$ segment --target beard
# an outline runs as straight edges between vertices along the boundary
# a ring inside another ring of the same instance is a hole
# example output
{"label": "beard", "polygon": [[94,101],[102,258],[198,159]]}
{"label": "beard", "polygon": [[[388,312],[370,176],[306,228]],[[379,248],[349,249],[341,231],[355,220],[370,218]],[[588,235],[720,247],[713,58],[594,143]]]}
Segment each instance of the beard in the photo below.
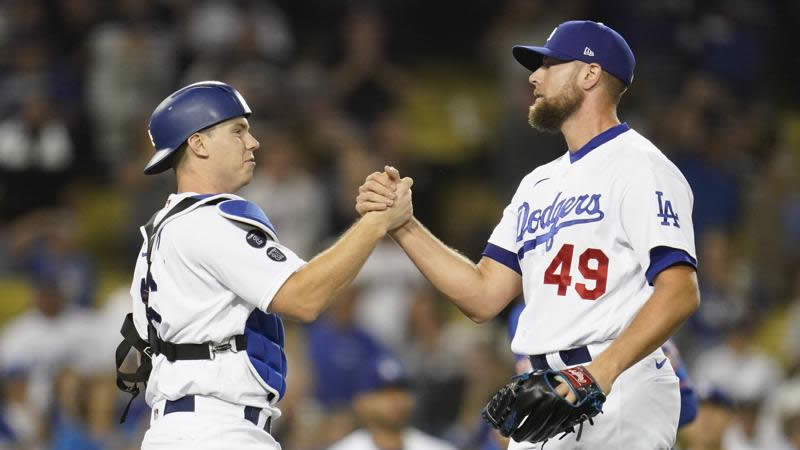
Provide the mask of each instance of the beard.
{"label": "beard", "polygon": [[576,86],[573,79],[556,97],[550,98],[540,97],[529,109],[529,124],[534,128],[540,131],[552,133],[558,133],[566,120],[580,107],[583,102],[586,94]]}

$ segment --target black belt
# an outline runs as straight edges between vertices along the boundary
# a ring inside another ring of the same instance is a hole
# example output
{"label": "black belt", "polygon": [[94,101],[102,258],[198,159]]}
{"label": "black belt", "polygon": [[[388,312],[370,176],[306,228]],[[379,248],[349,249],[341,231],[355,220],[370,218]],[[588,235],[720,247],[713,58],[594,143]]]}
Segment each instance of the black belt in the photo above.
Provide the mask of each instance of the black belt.
{"label": "black belt", "polygon": [[[593,360],[586,346],[582,346],[568,350],[560,351],[558,353],[561,359],[566,366],[570,366],[587,363]],[[546,354],[530,355],[529,359],[534,370],[552,370],[546,359]]]}
{"label": "black belt", "polygon": [[[150,333],[150,349],[154,355],[162,354],[171,362],[178,360],[205,360],[214,359],[215,353],[233,350],[229,339],[229,343],[215,344],[211,343],[197,344],[186,343],[182,344],[177,344],[159,339],[154,331]],[[236,335],[231,338],[235,344],[236,347],[235,352],[245,350],[247,346],[247,339],[245,335]]]}
{"label": "black belt", "polygon": [[[195,412],[195,395],[187,395],[174,401],[166,400],[163,414],[166,415],[176,412]],[[263,408],[259,408],[251,406],[244,406],[244,418],[250,422],[257,426],[259,417]],[[266,419],[265,424],[263,428],[267,433],[271,433],[271,427],[272,415]]]}

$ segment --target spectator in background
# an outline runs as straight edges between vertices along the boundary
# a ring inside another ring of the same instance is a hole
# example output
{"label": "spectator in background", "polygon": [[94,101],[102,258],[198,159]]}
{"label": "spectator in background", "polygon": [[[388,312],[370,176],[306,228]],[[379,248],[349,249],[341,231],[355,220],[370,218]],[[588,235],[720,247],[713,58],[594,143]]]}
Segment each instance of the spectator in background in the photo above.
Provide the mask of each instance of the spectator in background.
{"label": "spectator in background", "polygon": [[329,210],[330,214],[328,218],[331,228],[331,232],[335,233],[346,228],[354,218],[352,195],[358,189],[363,173],[368,173],[379,163],[370,150],[364,130],[342,112],[323,100],[320,109],[310,118],[311,122],[302,125],[310,132],[306,137],[311,152],[318,158],[326,173]]}
{"label": "spectator in background", "polygon": [[87,106],[97,138],[98,157],[116,172],[127,158],[130,142],[137,142],[136,136],[131,133],[141,130],[136,120],[148,113],[172,87],[178,63],[176,34],[174,29],[168,26],[171,15],[156,0],[125,0],[111,3],[113,10],[112,20],[107,20],[93,30],[87,41],[90,65],[85,69]]}
{"label": "spectator in background", "polygon": [[133,437],[124,435],[116,425],[115,402],[117,395],[113,377],[108,374],[101,376],[87,376],[68,369],[60,372],[56,380],[54,410],[49,416],[52,437],[50,450],[126,450],[134,447],[134,440],[140,443],[140,436]]}
{"label": "spectator in background", "polygon": [[395,449],[416,450],[455,450],[455,447],[446,442],[424,433],[410,426],[414,400],[411,389],[411,380],[399,360],[388,354],[381,354],[364,361],[357,377],[358,391],[353,401],[353,409],[363,426],[329,448],[329,450],[380,450]]}
{"label": "spectator in background", "polygon": [[762,77],[764,69],[763,59],[764,51],[764,32],[774,20],[770,12],[772,9],[756,1],[746,0],[736,2],[737,7],[725,7],[721,5],[712,9],[702,16],[698,23],[702,45],[700,60],[706,68],[731,85],[756,85]]}
{"label": "spectator in background", "polygon": [[795,377],[781,384],[774,386],[759,412],[759,416],[756,424],[757,440],[753,448],[757,449],[784,450],[798,450],[800,441],[800,388],[800,375]]}
{"label": "spectator in background", "polygon": [[93,303],[96,286],[95,270],[92,258],[78,241],[78,223],[74,212],[63,208],[49,210],[38,210],[19,219],[13,224],[12,245],[15,258],[21,265],[20,269],[35,279],[55,284],[70,306],[90,307]]}
{"label": "spectator in background", "polygon": [[750,289],[747,264],[742,262],[733,254],[731,234],[720,229],[707,230],[699,248],[699,254],[704,264],[698,269],[698,280],[703,301],[700,307],[688,320],[688,325],[680,336],[680,343],[691,350],[686,353],[693,358],[697,352],[724,340],[726,332],[749,315],[757,313],[753,300],[749,297]]}
{"label": "spectator in background", "polygon": [[34,295],[32,299],[32,308],[5,325],[0,334],[0,372],[5,377],[8,423],[22,444],[39,442],[53,395],[53,387],[57,374],[62,368],[85,361],[81,354],[87,353],[87,346],[91,346],[92,321],[87,312],[76,308],[68,302],[67,296],[51,273],[46,272],[39,274],[41,278],[33,279]]}
{"label": "spectator in background", "polygon": [[377,339],[381,344],[395,352],[403,352],[409,345],[409,327],[414,319],[410,310],[418,292],[427,282],[395,243],[388,238],[379,242],[358,275],[357,280],[362,287],[361,299],[355,306],[355,320],[359,326]]}
{"label": "spectator in background", "polygon": [[512,365],[508,353],[499,349],[506,343],[499,343],[505,331],[497,327],[479,330],[458,316],[451,317],[455,312],[455,307],[440,300],[438,292],[427,283],[414,293],[407,325],[409,329],[409,340],[402,359],[407,362],[411,378],[415,381],[416,407],[413,416],[413,425],[428,434],[442,437],[462,448],[470,448],[474,445],[478,445],[491,435],[483,427],[484,423],[476,412],[484,406],[488,395],[505,382]]}
{"label": "spectator in background", "polygon": [[[195,56],[195,66],[207,66],[205,70],[218,70],[213,67],[213,62],[234,63],[238,60],[260,60],[272,63],[284,63],[294,49],[294,38],[286,16],[272,1],[211,1],[207,0],[186,5],[186,23],[184,40],[187,46],[186,50]],[[208,73],[197,73],[191,66],[188,72],[193,82],[197,76],[202,78]],[[248,92],[247,99],[252,98]]]}
{"label": "spectator in background", "polygon": [[797,225],[800,221],[800,151],[800,119],[785,120],[777,146],[770,158],[758,171],[747,202],[745,219],[741,225],[744,233],[747,250],[752,259],[753,279],[763,294],[757,299],[760,306],[768,308],[790,298],[797,271],[800,266],[799,252],[800,248],[800,229]]}
{"label": "spectator in background", "polygon": [[363,369],[363,362],[375,357],[380,352],[380,344],[371,336],[355,324],[354,317],[355,306],[361,299],[363,286],[354,284],[340,292],[337,300],[321,318],[307,327],[308,334],[309,356],[316,375],[314,382],[314,397],[329,413],[335,413],[343,409],[348,409],[357,390],[357,376]]}
{"label": "spectator in background", "polygon": [[785,395],[778,414],[778,425],[789,445],[792,450],[800,450],[800,378],[796,378],[790,388],[786,387]]}
{"label": "spectator in background", "polygon": [[330,90],[327,94],[360,125],[368,128],[381,113],[390,109],[402,96],[401,91],[405,82],[405,76],[388,58],[389,53],[386,40],[390,23],[386,21],[377,6],[364,2],[353,2],[341,25],[340,33],[342,52],[337,64],[331,69]]}
{"label": "spectator in background", "polygon": [[281,68],[288,62],[295,45],[295,39],[285,14],[270,1],[204,1],[185,4],[185,25],[181,28],[184,32],[180,40],[185,46],[182,50],[190,58],[190,62],[181,75],[182,85],[208,79],[221,80],[237,87],[253,110],[257,110],[261,120],[287,120],[287,107],[294,99],[285,92],[284,85],[287,79]]}
{"label": "spectator in background", "polygon": [[466,381],[464,358],[465,349],[469,336],[461,336],[459,341],[447,316],[449,309],[438,301],[438,294],[427,284],[413,295],[407,322],[408,332],[408,343],[403,354],[411,376],[415,381],[415,391],[417,395],[417,408],[414,414],[414,425],[426,432],[435,435],[443,435],[456,421],[463,404]]}
{"label": "spectator in background", "polygon": [[[71,131],[59,113],[58,106],[50,98],[45,84],[36,84],[26,91],[26,97],[10,116],[5,117],[0,124],[0,216],[5,220],[12,219],[43,205],[55,205],[59,199],[58,192],[67,185],[73,175],[72,171],[79,152]],[[47,183],[31,183],[35,179],[46,179]],[[46,52],[46,49],[34,47],[34,51]]]}
{"label": "spectator in background", "polygon": [[4,51],[0,52],[0,64],[4,69],[0,74],[0,116],[4,117],[24,102],[31,92],[45,86],[53,79],[53,60],[48,40],[42,37],[42,31],[48,29],[50,24],[48,20],[48,9],[42,0],[32,0],[23,2],[3,2],[0,12],[2,16],[2,37],[0,37],[0,45]]}
{"label": "spectator in background", "polygon": [[[738,402],[761,399],[769,390],[780,382],[782,378],[780,367],[774,359],[756,346],[754,337],[759,323],[754,317],[746,317],[731,326],[723,343],[708,349],[697,356],[692,372],[692,377],[700,383],[709,383],[720,386],[724,386],[734,400]],[[730,373],[737,373],[736,377],[731,378]]]}
{"label": "spectator in background", "polygon": [[0,414],[0,449],[11,449],[13,444],[16,439],[14,433],[9,426],[5,421],[1,413]]}
{"label": "spectator in background", "polygon": [[723,436],[734,418],[735,412],[735,404],[733,400],[724,390],[714,386],[710,385],[700,388],[699,397],[700,401],[696,421],[679,431],[679,440],[685,444],[680,447],[688,450],[734,450],[724,446],[723,441]]}
{"label": "spectator in background", "polygon": [[705,73],[695,73],[686,78],[679,95],[668,108],[666,121],[663,113],[656,116],[664,136],[659,136],[667,141],[665,148],[692,187],[695,204],[692,217],[699,247],[707,229],[731,230],[739,215],[741,182],[735,173],[742,156],[733,153],[733,149],[722,146],[724,133],[728,133],[728,125],[732,120],[730,111],[736,107],[729,92],[714,78]]}
{"label": "spectator in background", "polygon": [[411,127],[407,115],[401,108],[394,108],[385,111],[375,119],[369,130],[368,138],[370,145],[370,150],[374,152],[376,159],[388,162],[399,169],[415,174],[414,192],[417,197],[416,209],[423,221],[427,218],[433,219],[439,205],[437,193],[434,189],[438,170],[425,162],[419,155],[425,151],[416,148]]}
{"label": "spectator in background", "polygon": [[755,335],[759,322],[753,317],[747,316],[732,325],[724,342],[699,354],[695,361],[692,376],[698,383],[725,386],[726,390],[738,406],[733,424],[727,429],[724,437],[726,445],[739,449],[758,449],[763,436],[759,435],[757,423],[762,406],[772,389],[782,381],[784,375],[776,361],[762,350],[755,346]]}

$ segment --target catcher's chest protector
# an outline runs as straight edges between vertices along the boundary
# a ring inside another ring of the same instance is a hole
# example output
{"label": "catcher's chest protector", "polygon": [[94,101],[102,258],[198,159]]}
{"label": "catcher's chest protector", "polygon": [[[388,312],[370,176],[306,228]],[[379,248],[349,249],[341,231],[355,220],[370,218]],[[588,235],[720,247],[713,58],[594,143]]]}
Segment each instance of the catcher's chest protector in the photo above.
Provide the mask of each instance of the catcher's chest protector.
{"label": "catcher's chest protector", "polygon": [[[133,399],[140,393],[138,382],[146,385],[152,370],[151,357],[155,354],[166,354],[168,361],[213,359],[213,351],[225,351],[231,348],[229,344],[214,346],[207,343],[188,343],[176,344],[164,341],[159,337],[153,321],[160,322],[160,318],[153,314],[148,306],[149,292],[157,288],[150,273],[150,257],[155,239],[163,225],[170,219],[190,212],[198,207],[216,205],[220,214],[228,219],[259,228],[277,243],[277,234],[269,220],[259,207],[247,201],[219,196],[204,199],[186,198],[174,207],[156,224],[154,215],[144,227],[147,241],[147,253],[148,271],[146,279],[142,281],[141,297],[147,309],[148,329],[148,340],[141,339],[135,326],[132,314],[127,314],[122,326],[121,333],[124,338],[116,350],[117,377],[116,381],[118,388],[132,396],[122,415],[120,422],[124,422]],[[268,399],[274,405],[286,392],[287,359],[284,350],[284,329],[280,317],[255,309],[247,319],[244,334],[231,337],[236,346],[236,352],[243,349],[247,352],[249,365],[269,392]],[[132,347],[138,352],[139,365],[134,373],[122,372],[121,367]]]}
{"label": "catcher's chest protector", "polygon": [[286,392],[287,359],[284,350],[284,331],[282,321],[277,315],[264,313],[256,308],[251,314],[246,322],[245,335],[247,339],[247,345],[246,349],[250,363],[260,378],[268,387],[271,392],[269,398],[270,402],[279,400]]}

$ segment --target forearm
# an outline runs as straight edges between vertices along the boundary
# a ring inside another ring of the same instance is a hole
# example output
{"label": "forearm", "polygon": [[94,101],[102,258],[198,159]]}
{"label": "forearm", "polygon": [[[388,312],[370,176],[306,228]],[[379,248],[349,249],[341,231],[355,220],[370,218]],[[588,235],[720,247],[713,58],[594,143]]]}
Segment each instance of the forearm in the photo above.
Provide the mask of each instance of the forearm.
{"label": "forearm", "polygon": [[502,308],[498,309],[496,303],[492,302],[488,290],[488,285],[478,265],[443,243],[421,224],[416,218],[412,217],[407,224],[391,232],[390,236],[397,242],[427,279],[440,291],[444,294],[468,317],[474,321],[481,322],[494,317]]}
{"label": "forearm", "polygon": [[601,355],[596,358],[592,365],[617,376],[662,345],[699,306],[699,296],[696,277],[693,268],[682,266],[667,269],[671,271],[690,271],[690,274],[682,273],[687,281],[668,285],[661,289],[657,288],[630,324]]}
{"label": "forearm", "polygon": [[336,297],[341,290],[350,284],[358,273],[378,242],[386,233],[386,225],[377,219],[374,214],[367,214],[352,226],[330,247],[310,260],[304,267],[289,278],[273,300],[271,310],[276,311],[276,302],[285,314],[305,322],[314,320]]}

